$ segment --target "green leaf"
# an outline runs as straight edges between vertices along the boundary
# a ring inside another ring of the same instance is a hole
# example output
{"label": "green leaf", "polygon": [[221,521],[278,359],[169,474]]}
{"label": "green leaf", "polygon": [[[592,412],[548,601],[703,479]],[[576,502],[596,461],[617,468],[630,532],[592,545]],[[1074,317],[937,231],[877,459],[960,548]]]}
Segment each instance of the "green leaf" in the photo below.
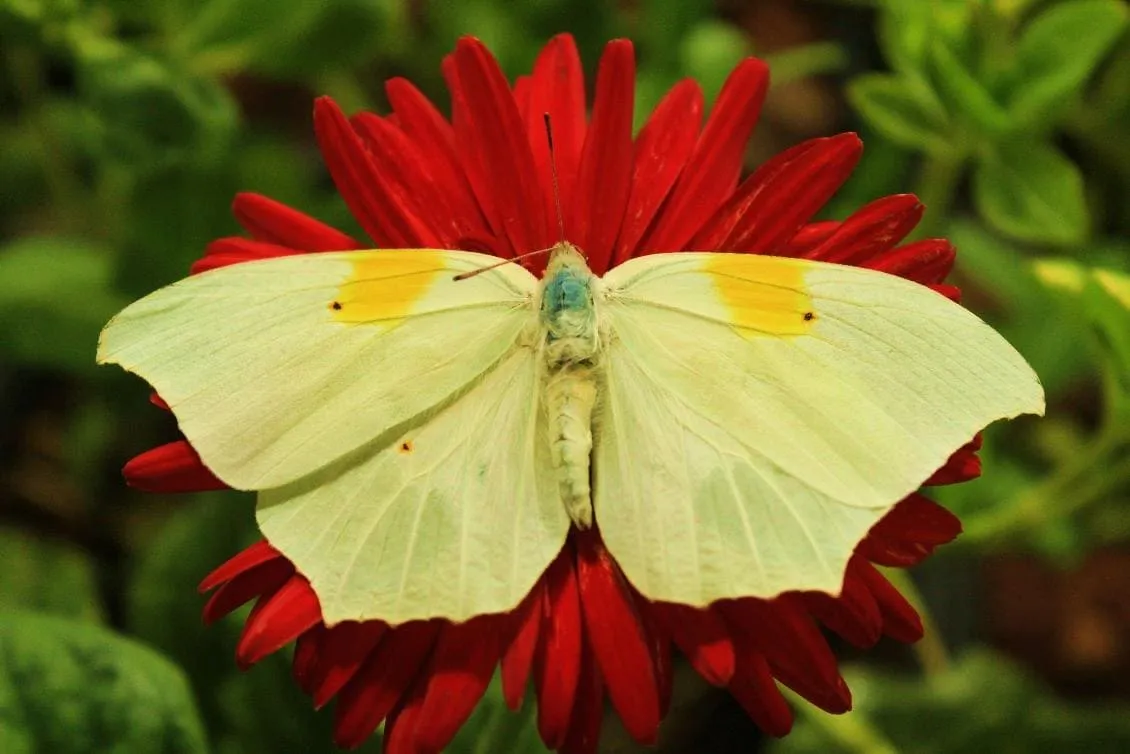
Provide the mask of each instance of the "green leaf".
{"label": "green leaf", "polygon": [[45,539],[15,528],[0,528],[0,550],[3,554],[4,567],[0,571],[0,609],[24,608],[99,623],[103,618],[103,610],[98,596],[97,581],[94,562],[87,553],[63,542]]}
{"label": "green leaf", "polygon": [[1061,245],[1079,244],[1087,238],[1090,223],[1085,199],[1082,173],[1076,165],[1050,144],[1008,141],[998,144],[996,149],[979,162],[974,172],[974,199],[979,212],[998,230],[1020,240]]}
{"label": "green leaf", "polygon": [[1003,17],[1014,19],[1021,17],[1032,7],[1041,3],[1045,2],[1045,0],[990,0],[993,10],[998,14]]}
{"label": "green leaf", "polygon": [[927,86],[919,80],[884,74],[867,74],[853,80],[848,89],[849,100],[862,117],[878,131],[897,144],[931,153],[942,153],[953,150],[947,139],[950,128],[944,106]]}
{"label": "green leaf", "polygon": [[20,42],[41,43],[45,38],[49,38],[56,29],[70,22],[76,13],[80,4],[79,0],[3,0],[0,4],[0,35],[5,41],[6,46]]}
{"label": "green leaf", "polygon": [[103,157],[107,160],[146,168],[180,162],[216,159],[225,153],[238,123],[236,104],[217,80],[194,74],[172,60],[164,60],[116,41],[90,35],[77,37],[74,44],[78,62],[78,85],[85,102],[97,115],[100,123]]}
{"label": "green leaf", "polygon": [[133,296],[140,296],[185,276],[192,262],[201,256],[208,243],[219,237],[236,233],[238,227],[230,211],[231,200],[236,190],[233,179],[234,165],[205,163],[198,165],[170,165],[142,176],[135,181],[128,204],[133,214],[115,273],[115,281],[119,289]]}
{"label": "green leaf", "polygon": [[735,26],[716,20],[704,20],[695,24],[683,38],[679,46],[682,73],[693,78],[702,86],[706,103],[713,102],[726,79],[738,62],[752,53],[750,41],[744,33]]}
{"label": "green leaf", "polygon": [[94,354],[99,330],[126,302],[110,288],[110,258],[106,252],[84,241],[47,237],[20,239],[0,249],[0,318],[5,324],[6,337],[0,340],[0,352],[15,361],[73,371],[88,371],[94,368]]}
{"label": "green leaf", "polygon": [[[969,752],[1087,752],[1091,754],[1112,754],[1130,750],[1130,710],[1123,706],[1104,709],[1067,703],[1033,680],[1002,655],[983,650],[966,653],[949,672],[924,679],[857,667],[844,673],[856,702],[850,716],[863,716],[888,737],[898,751],[931,754],[965,754]],[[772,754],[849,754],[853,751],[834,736],[838,720],[826,718],[812,722],[813,712],[802,715],[793,733],[769,747]]]}
{"label": "green leaf", "polygon": [[528,697],[519,712],[515,713],[508,709],[503,699],[499,674],[496,673],[474,712],[445,750],[446,754],[490,754],[494,752],[512,752],[516,754],[541,754],[548,752],[541,740],[537,731],[534,699]]}
{"label": "green leaf", "polygon": [[213,691],[235,673],[233,654],[240,629],[238,620],[226,621],[210,627],[203,626],[200,613],[205,600],[197,593],[197,586],[207,574],[251,543],[256,537],[251,500],[236,493],[220,492],[194,496],[163,524],[139,558],[128,594],[127,625],[133,633],[161,650],[185,669],[202,705],[202,714],[212,730],[217,729],[227,714]]}
{"label": "green leaf", "polygon": [[205,754],[205,738],[188,686],[179,669],[150,649],[93,625],[15,611],[0,612],[0,749],[7,754],[31,754],[44,751],[53,754]]}
{"label": "green leaf", "polygon": [[929,56],[939,91],[949,102],[949,109],[954,118],[970,124],[976,130],[994,137],[1007,132],[1012,128],[1012,121],[1008,113],[954,51],[943,37],[937,37],[929,45]]}
{"label": "green leaf", "polygon": [[884,0],[878,22],[877,37],[886,59],[894,70],[904,75],[925,76],[928,44],[933,26],[932,8],[926,3]]}
{"label": "green leaf", "polygon": [[1010,94],[1008,106],[1010,116],[1015,123],[1029,127],[1047,124],[1072,104],[1074,96],[1091,76],[1126,28],[1130,13],[1125,3],[1118,0],[1073,0],[1053,5],[1041,13],[1025,29],[1017,45],[1015,74],[1017,81]]}
{"label": "green leaf", "polygon": [[1130,274],[1110,269],[1085,267],[1071,260],[1061,259],[1046,259],[1035,263],[1032,268],[1039,280],[1049,287],[1065,292],[1079,302],[1078,307],[1090,323],[1099,354],[1106,388],[1107,426],[1127,426],[1130,421]]}
{"label": "green leaf", "polygon": [[678,71],[680,47],[688,31],[710,18],[708,5],[702,3],[686,2],[682,0],[642,0],[640,10],[641,15],[649,19],[649,23],[639,25],[638,39],[642,47],[657,58],[652,65],[656,68],[668,72]]}
{"label": "green leaf", "polygon": [[192,16],[192,21],[177,40],[178,47],[198,70],[214,75],[246,70],[287,78],[311,78],[337,67],[355,64],[372,56],[374,52],[402,42],[407,29],[403,28],[403,14],[395,3],[379,0],[325,0],[321,2],[292,2],[281,5],[275,0],[210,0]]}
{"label": "green leaf", "polygon": [[1096,269],[1091,271],[1092,281],[1084,290],[1085,308],[1092,322],[1103,362],[1107,419],[1109,426],[1123,427],[1130,434],[1130,276],[1110,270]]}
{"label": "green leaf", "polygon": [[1075,303],[1050,294],[1032,272],[1025,251],[993,234],[979,224],[959,220],[951,226],[948,235],[958,250],[957,269],[961,276],[972,281],[970,288],[989,300],[975,309],[1001,332],[1024,356],[1038,373],[1048,393],[1053,393],[1081,377],[1096,366],[1086,346],[1087,325]]}

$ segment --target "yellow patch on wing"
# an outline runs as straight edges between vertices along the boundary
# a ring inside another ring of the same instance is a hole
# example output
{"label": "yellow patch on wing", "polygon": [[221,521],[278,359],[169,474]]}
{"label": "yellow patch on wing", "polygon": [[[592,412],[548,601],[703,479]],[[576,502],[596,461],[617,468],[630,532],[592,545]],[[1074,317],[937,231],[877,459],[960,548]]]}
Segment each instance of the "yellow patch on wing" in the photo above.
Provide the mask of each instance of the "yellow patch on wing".
{"label": "yellow patch on wing", "polygon": [[818,316],[804,279],[805,268],[802,263],[771,257],[749,254],[719,254],[708,254],[703,269],[710,275],[719,296],[729,312],[731,322],[745,337],[771,336],[792,336],[805,334],[814,325]]}
{"label": "yellow patch on wing", "polygon": [[352,261],[352,272],[342,283],[329,307],[335,321],[352,324],[363,323],[386,323],[392,325],[412,313],[417,302],[424,298],[445,268],[442,250],[409,250],[359,252]]}

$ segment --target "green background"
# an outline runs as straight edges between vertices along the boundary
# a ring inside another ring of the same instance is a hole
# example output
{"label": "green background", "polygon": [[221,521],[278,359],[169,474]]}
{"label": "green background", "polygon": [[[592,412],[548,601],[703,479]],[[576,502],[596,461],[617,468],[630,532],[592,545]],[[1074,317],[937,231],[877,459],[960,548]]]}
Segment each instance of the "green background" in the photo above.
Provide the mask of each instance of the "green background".
{"label": "green background", "polygon": [[[385,111],[383,79],[406,75],[446,108],[439,62],[462,33],[482,37],[511,77],[528,70],[542,43],[561,30],[575,34],[590,78],[604,42],[620,35],[634,39],[639,63],[637,118],[678,78],[694,75],[712,98],[736,60],[753,53],[769,59],[775,84],[747,156],[747,168],[806,138],[857,129],[867,144],[861,165],[824,214],[837,219],[880,195],[914,190],[929,207],[918,237],[943,234],[957,243],[965,304],[1000,328],[1034,365],[1049,392],[1048,418],[1021,420],[986,432],[984,478],[938,493],[963,519],[967,532],[904,583],[928,610],[929,636],[914,649],[884,644],[865,657],[842,652],[857,710],[835,718],[797,703],[798,725],[783,742],[763,741],[726,693],[708,689],[683,667],[659,749],[664,752],[1130,752],[1130,339],[1130,13],[1122,0],[796,0],[321,0],[0,0],[0,752],[328,753],[330,715],[314,713],[293,684],[283,654],[240,674],[232,661],[240,614],[204,631],[195,586],[203,575],[254,538],[251,501],[232,492],[168,497],[126,489],[118,471],[130,456],[176,437],[171,419],[148,404],[146,386],[115,369],[96,369],[93,354],[99,328],[123,304],[182,276],[210,239],[239,232],[228,208],[236,190],[260,191],[353,233],[357,230],[321,164],[311,128],[312,99],[329,93],[347,110]],[[493,690],[450,751],[540,752],[529,719],[503,712]],[[611,717],[604,727],[603,752],[636,751]]]}

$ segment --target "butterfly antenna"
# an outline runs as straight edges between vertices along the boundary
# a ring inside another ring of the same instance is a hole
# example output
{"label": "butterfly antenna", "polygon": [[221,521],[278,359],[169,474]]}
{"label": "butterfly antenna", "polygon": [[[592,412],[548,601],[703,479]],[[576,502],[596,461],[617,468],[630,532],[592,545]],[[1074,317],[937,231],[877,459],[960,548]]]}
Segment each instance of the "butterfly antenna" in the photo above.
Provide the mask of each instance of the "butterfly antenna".
{"label": "butterfly antenna", "polygon": [[546,132],[548,146],[553,193],[555,204],[560,236],[560,241],[564,242],[566,238],[563,214],[560,195],[551,121],[551,115],[546,111],[543,116]]}
{"label": "butterfly antenna", "polygon": [[536,250],[510,258],[504,259],[496,263],[457,274],[452,279],[457,281],[469,279],[477,275],[503,266],[512,263],[516,263],[520,260],[541,254],[546,254],[553,250],[553,246],[549,248]]}
{"label": "butterfly antenna", "polygon": [[[550,113],[543,113],[549,152],[552,185],[561,242],[565,242],[565,228],[560,195]],[[497,262],[497,263],[456,274],[453,279],[457,281],[468,279],[480,274],[526,258],[551,252],[554,247],[533,251]]]}

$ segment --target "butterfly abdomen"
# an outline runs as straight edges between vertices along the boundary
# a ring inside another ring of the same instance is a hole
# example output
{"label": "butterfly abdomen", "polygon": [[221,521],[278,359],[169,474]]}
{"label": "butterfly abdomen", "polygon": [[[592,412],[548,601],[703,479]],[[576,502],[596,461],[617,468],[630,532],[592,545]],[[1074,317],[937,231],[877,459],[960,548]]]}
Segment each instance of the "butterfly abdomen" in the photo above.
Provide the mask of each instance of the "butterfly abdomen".
{"label": "butterfly abdomen", "polygon": [[592,525],[592,510],[589,474],[592,445],[591,417],[596,398],[596,381],[593,367],[582,364],[570,364],[550,372],[545,389],[545,406],[548,413],[551,457],[558,482],[562,500],[570,517],[579,528],[586,529]]}

